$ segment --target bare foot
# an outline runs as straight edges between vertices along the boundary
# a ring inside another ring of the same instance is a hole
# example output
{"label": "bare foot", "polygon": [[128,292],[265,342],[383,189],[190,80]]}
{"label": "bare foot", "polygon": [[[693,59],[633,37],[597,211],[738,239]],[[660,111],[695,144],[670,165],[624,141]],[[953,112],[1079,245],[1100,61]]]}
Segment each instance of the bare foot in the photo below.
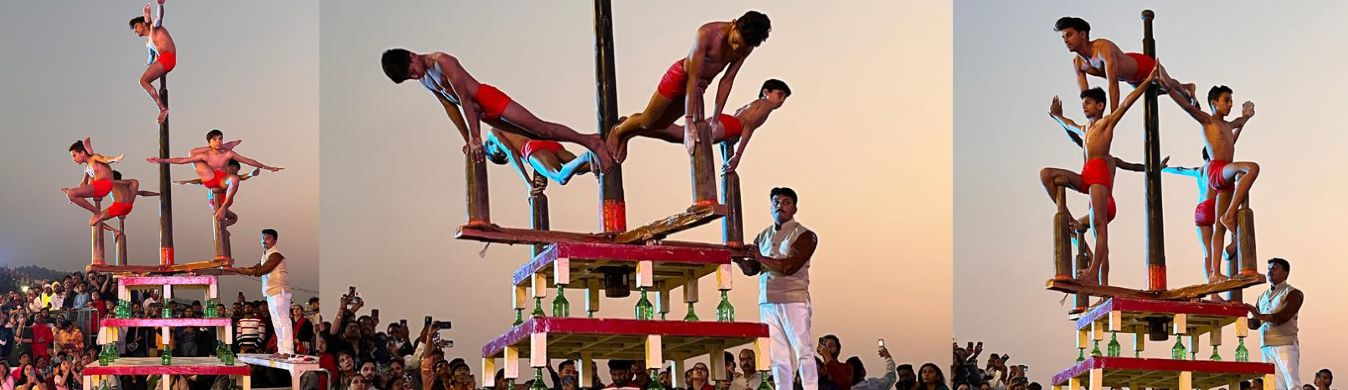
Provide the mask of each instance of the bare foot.
{"label": "bare foot", "polygon": [[95,213],[91,218],[89,222],[89,226],[93,226],[97,225],[102,221],[101,217],[101,213]]}
{"label": "bare foot", "polygon": [[1209,283],[1218,283],[1223,282],[1229,280],[1229,278],[1219,273],[1214,273],[1209,276]]}
{"label": "bare foot", "polygon": [[1233,211],[1236,209],[1234,207],[1230,210],[1221,217],[1220,221],[1228,230],[1233,231],[1237,230],[1235,214]]}
{"label": "bare foot", "polygon": [[162,124],[164,123],[169,112],[167,108],[161,108],[157,118],[157,122],[158,124]]}

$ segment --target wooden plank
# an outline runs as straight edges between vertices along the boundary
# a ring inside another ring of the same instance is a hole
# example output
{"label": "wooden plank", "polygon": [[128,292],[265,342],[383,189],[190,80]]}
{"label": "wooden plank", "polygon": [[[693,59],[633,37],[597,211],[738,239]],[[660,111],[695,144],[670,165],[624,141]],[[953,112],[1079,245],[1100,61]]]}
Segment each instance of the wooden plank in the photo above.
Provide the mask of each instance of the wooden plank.
{"label": "wooden plank", "polygon": [[267,354],[239,354],[236,359],[244,364],[262,366],[294,372],[320,371],[319,361],[316,356],[306,355],[295,355],[287,359],[283,359]]}
{"label": "wooden plank", "polygon": [[1073,379],[1088,376],[1092,370],[1102,370],[1104,387],[1127,387],[1129,382],[1140,383],[1149,387],[1174,386],[1179,382],[1179,372],[1191,372],[1194,386],[1200,388],[1209,388],[1221,386],[1231,382],[1256,378],[1273,372],[1274,368],[1271,363],[1188,360],[1156,359],[1121,357],[1091,357],[1053,376],[1051,384],[1060,385],[1068,383]]}
{"label": "wooden plank", "polygon": [[1085,329],[1095,322],[1109,320],[1111,312],[1120,311],[1120,328],[1128,328],[1129,324],[1144,323],[1145,317],[1182,314],[1189,316],[1193,326],[1186,327],[1191,330],[1201,329],[1201,333],[1208,331],[1208,327],[1228,325],[1238,319],[1247,315],[1247,310],[1238,303],[1181,302],[1146,299],[1111,298],[1087,312],[1075,321],[1078,329]]}
{"label": "wooden plank", "polygon": [[550,230],[540,230],[498,227],[483,229],[466,225],[458,228],[455,234],[455,238],[485,242],[512,244],[545,244],[559,242],[577,242],[612,243],[612,234],[588,233],[580,233]]}
{"label": "wooden plank", "polygon": [[600,359],[620,358],[641,359],[645,353],[644,346],[648,335],[661,335],[666,345],[685,345],[686,350],[665,349],[665,354],[672,356],[695,356],[707,353],[710,347],[724,344],[717,341],[726,339],[737,345],[753,343],[757,338],[768,338],[767,326],[761,323],[741,322],[697,322],[649,320],[568,318],[542,317],[526,319],[524,323],[489,341],[482,349],[483,357],[499,356],[505,348],[528,343],[533,333],[548,333],[549,353],[559,357],[566,357],[571,345],[594,353],[594,357]]}
{"label": "wooden plank", "polygon": [[670,264],[693,265],[711,265],[730,264],[735,251],[724,247],[714,248],[700,248],[664,245],[636,245],[601,243],[558,242],[549,246],[532,260],[515,271],[512,276],[513,282],[517,285],[528,281],[531,274],[541,272],[552,272],[549,266],[560,259],[568,259],[572,278],[584,278],[588,275],[598,275],[592,268],[603,265],[609,265],[613,262],[627,263],[634,267],[641,261],[656,261],[656,272],[668,268],[663,266]]}
{"label": "wooden plank", "polygon": [[102,366],[95,364],[88,365],[83,370],[83,375],[87,377],[95,375],[249,375],[251,370],[247,365],[226,366],[215,357],[173,357],[173,365],[165,366],[161,365],[161,361],[159,357],[137,358],[123,357],[106,366]]}
{"label": "wooden plank", "polygon": [[102,327],[169,327],[173,328],[182,327],[227,327],[232,325],[232,320],[229,318],[174,318],[170,319],[156,318],[105,318],[101,320]]}
{"label": "wooden plank", "polygon": [[1251,275],[1239,275],[1233,278],[1220,282],[1216,283],[1187,286],[1181,288],[1168,290],[1160,293],[1158,298],[1168,300],[1180,300],[1201,298],[1209,295],[1238,290],[1264,283],[1266,278],[1262,275],[1255,274]]}
{"label": "wooden plank", "polygon": [[671,234],[683,231],[715,221],[725,215],[725,207],[720,205],[694,205],[684,212],[667,217],[621,233],[616,236],[614,241],[620,243],[637,243],[664,238]]}
{"label": "wooden plank", "polygon": [[176,276],[121,276],[117,277],[119,289],[132,286],[153,286],[157,287],[165,285],[208,286],[217,285],[218,281],[217,276],[174,275]]}
{"label": "wooden plank", "polygon": [[1139,299],[1154,298],[1158,295],[1157,293],[1116,286],[1110,286],[1091,284],[1084,284],[1074,279],[1068,280],[1049,279],[1046,284],[1046,289],[1072,294],[1084,294],[1092,296],[1110,298],[1135,298]]}
{"label": "wooden plank", "polygon": [[227,266],[233,263],[232,259],[224,258],[219,259],[205,260],[195,262],[174,264],[169,266],[151,265],[112,265],[104,264],[100,265],[92,264],[86,266],[86,272],[103,272],[123,274],[146,274],[159,273],[163,274],[182,273],[197,270]]}

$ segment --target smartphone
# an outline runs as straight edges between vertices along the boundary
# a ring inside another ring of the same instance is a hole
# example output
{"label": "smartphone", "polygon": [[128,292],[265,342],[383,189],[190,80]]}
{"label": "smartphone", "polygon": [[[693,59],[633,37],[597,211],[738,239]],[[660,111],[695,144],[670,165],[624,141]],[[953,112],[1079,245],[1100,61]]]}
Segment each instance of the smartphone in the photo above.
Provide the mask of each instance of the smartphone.
{"label": "smartphone", "polygon": [[429,316],[425,316],[424,321],[424,325],[425,327],[429,327],[431,325],[433,321],[432,317],[428,315]]}
{"label": "smartphone", "polygon": [[405,329],[407,326],[407,319],[400,319],[400,325]]}
{"label": "smartphone", "polygon": [[372,315],[372,317],[377,318],[379,317],[379,309],[372,309],[371,313]]}
{"label": "smartphone", "polygon": [[434,328],[438,330],[450,329],[452,328],[452,324],[448,321],[435,321],[434,324]]}
{"label": "smartphone", "polygon": [[882,348],[886,347],[885,346],[885,341],[883,338],[879,338],[881,339],[878,339],[878,346]]}
{"label": "smartphone", "polygon": [[349,290],[348,294],[349,296],[353,296],[355,295],[356,289],[354,286],[349,286]]}

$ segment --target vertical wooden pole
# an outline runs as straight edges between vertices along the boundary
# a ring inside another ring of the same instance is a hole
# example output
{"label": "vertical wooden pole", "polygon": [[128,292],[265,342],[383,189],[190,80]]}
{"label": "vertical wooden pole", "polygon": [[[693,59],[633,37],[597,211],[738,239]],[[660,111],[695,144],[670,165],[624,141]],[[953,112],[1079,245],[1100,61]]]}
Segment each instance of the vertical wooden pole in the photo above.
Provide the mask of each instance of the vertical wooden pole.
{"label": "vertical wooden pole", "polygon": [[128,255],[126,239],[125,218],[123,217],[118,217],[117,220],[119,234],[114,236],[114,240],[116,248],[116,252],[115,265],[128,265]]}
{"label": "vertical wooden pole", "polygon": [[[101,223],[91,227],[92,257],[92,264],[101,265],[105,265],[105,241]],[[95,209],[102,210],[101,203],[102,198],[93,198],[92,203]]]}
{"label": "vertical wooden pole", "polygon": [[[1053,221],[1054,233],[1053,237],[1055,274],[1054,279],[1060,281],[1073,279],[1072,260],[1072,249],[1071,242],[1073,232],[1069,229],[1070,217],[1065,202],[1065,188],[1059,187],[1055,193],[1055,202],[1057,206]],[[1084,245],[1083,241],[1078,241],[1080,245]]]}
{"label": "vertical wooden pole", "polygon": [[[710,121],[719,120],[715,118],[706,118],[707,122],[700,123],[695,127],[699,141],[695,144],[690,163],[694,206],[708,206],[717,204],[716,182],[716,169],[712,157]],[[700,106],[692,109],[703,110]],[[684,124],[688,126],[693,124]]]}
{"label": "vertical wooden pole", "polygon": [[[160,265],[165,267],[174,265],[174,252],[172,214],[171,180],[168,164],[159,164],[160,236]],[[164,159],[170,158],[169,147],[169,118],[165,118],[159,129],[159,158]],[[167,88],[166,75],[159,77],[160,88],[158,92],[163,103],[167,108],[169,102],[169,94]]]}
{"label": "vertical wooden pole", "polygon": [[[1159,135],[1158,88],[1150,85],[1140,87],[1146,89],[1144,108],[1145,118],[1144,147],[1145,177],[1145,196],[1148,248],[1146,261],[1148,268],[1148,289],[1154,291],[1167,290],[1163,221],[1160,153],[1159,146],[1160,142]],[[1150,10],[1143,10],[1142,15],[1144,26],[1143,48],[1146,55],[1156,59],[1156,50],[1153,35],[1154,12]]]}
{"label": "vertical wooden pole", "polygon": [[[739,177],[735,171],[722,176],[722,203],[727,207],[727,213],[723,221],[723,242],[727,245],[733,247],[739,247],[743,245],[744,238],[742,214],[742,203]],[[728,163],[735,153],[734,145],[728,142],[721,142],[721,147],[723,163]]]}
{"label": "vertical wooden pole", "polygon": [[[595,0],[595,53],[597,98],[598,108],[597,112],[599,133],[606,138],[617,121],[616,67],[614,62],[611,2],[607,0]],[[599,172],[600,186],[604,232],[621,232],[626,230],[625,196],[623,191],[622,166],[610,166],[607,172]]]}
{"label": "vertical wooden pole", "polygon": [[485,162],[475,158],[470,154],[465,154],[465,176],[467,180],[466,195],[469,221],[469,225],[483,225],[491,223],[490,214],[488,183]]}
{"label": "vertical wooden pole", "polygon": [[[531,191],[529,201],[531,208],[531,228],[537,230],[550,230],[550,225],[548,199],[545,193],[540,189],[535,191]],[[547,245],[543,244],[536,244],[532,246],[531,256],[536,256],[544,250]],[[541,173],[535,172],[533,174],[535,181],[546,180]]]}

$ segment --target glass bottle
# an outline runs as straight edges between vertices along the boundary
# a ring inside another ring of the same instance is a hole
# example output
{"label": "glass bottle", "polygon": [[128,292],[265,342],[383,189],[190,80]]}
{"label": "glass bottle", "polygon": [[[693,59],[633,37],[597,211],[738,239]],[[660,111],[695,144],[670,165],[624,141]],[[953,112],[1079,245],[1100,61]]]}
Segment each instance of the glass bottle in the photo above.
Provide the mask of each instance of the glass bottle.
{"label": "glass bottle", "polygon": [[691,302],[688,303],[687,313],[685,317],[684,316],[684,321],[693,322],[697,322],[699,319],[695,313],[694,308],[694,304]]}
{"label": "glass bottle", "polygon": [[635,311],[636,318],[639,320],[652,320],[654,317],[654,309],[652,304],[647,297],[647,290],[643,287],[640,291],[640,298],[636,306]]}
{"label": "glass bottle", "polygon": [[1111,340],[1107,347],[1107,355],[1110,357],[1119,357],[1121,354],[1121,346],[1117,339],[1117,332],[1111,332]]}
{"label": "glass bottle", "polygon": [[552,304],[552,317],[569,317],[570,308],[569,303],[564,294],[564,289],[565,285],[559,284],[557,287],[556,297]]}
{"label": "glass bottle", "polygon": [[717,322],[734,322],[734,309],[728,298],[728,290],[721,290],[721,300],[717,308]]}

